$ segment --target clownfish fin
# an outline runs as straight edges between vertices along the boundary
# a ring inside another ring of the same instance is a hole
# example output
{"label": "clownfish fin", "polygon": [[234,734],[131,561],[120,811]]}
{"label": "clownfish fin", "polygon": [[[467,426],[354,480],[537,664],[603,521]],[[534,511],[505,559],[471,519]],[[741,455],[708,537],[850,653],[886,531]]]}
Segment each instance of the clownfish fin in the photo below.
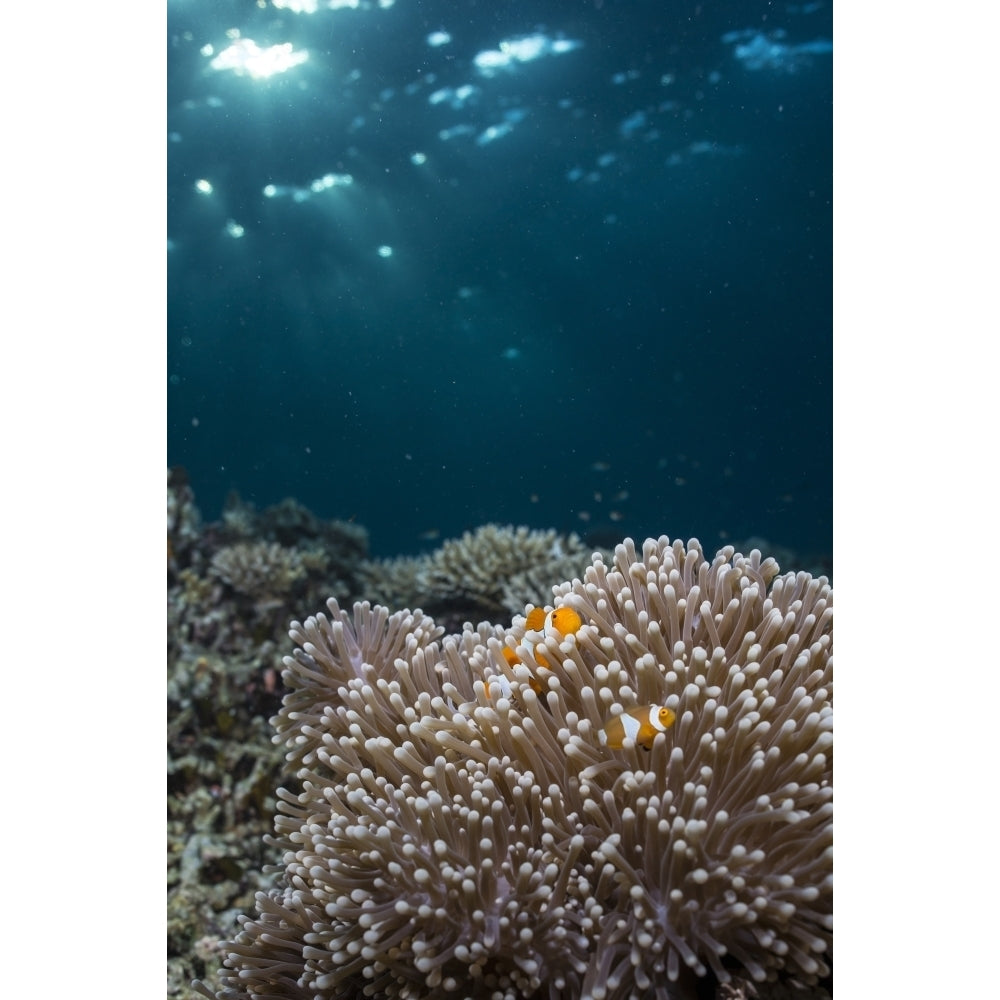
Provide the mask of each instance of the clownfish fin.
{"label": "clownfish fin", "polygon": [[526,631],[540,631],[544,630],[547,615],[543,607],[535,607],[530,611],[526,617]]}

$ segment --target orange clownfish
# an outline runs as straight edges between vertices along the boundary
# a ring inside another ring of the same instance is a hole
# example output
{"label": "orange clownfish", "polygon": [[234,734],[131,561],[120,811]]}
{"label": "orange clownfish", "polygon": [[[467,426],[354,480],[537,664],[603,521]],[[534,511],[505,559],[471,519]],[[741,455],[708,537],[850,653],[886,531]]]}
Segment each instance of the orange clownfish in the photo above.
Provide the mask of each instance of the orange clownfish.
{"label": "orange clownfish", "polygon": [[601,743],[613,749],[622,748],[625,739],[631,739],[637,745],[650,750],[657,733],[664,732],[674,724],[676,716],[672,710],[664,706],[644,705],[629,709],[609,721],[598,734]]}
{"label": "orange clownfish", "polygon": [[[546,613],[543,608],[535,607],[526,617],[526,632],[535,631],[550,635],[554,634],[559,638],[576,633],[583,625],[581,616],[572,608],[563,606]],[[537,643],[522,638],[521,644],[531,650],[537,664],[542,667],[548,667],[548,663],[541,654],[535,652]],[[506,647],[502,650],[504,656],[510,666],[522,662],[513,649]]]}
{"label": "orange clownfish", "polygon": [[[548,612],[537,606],[526,617],[526,632],[534,631],[560,638],[576,633],[583,625],[582,617],[572,608],[564,606]],[[523,638],[520,643],[531,651],[538,666],[546,669],[549,665],[543,654],[535,651],[540,643]],[[522,662],[513,649],[505,646],[501,652],[508,664],[512,666]],[[529,681],[529,686],[540,696],[544,689],[539,680],[533,677]],[[509,696],[509,685],[498,685],[505,696]]]}

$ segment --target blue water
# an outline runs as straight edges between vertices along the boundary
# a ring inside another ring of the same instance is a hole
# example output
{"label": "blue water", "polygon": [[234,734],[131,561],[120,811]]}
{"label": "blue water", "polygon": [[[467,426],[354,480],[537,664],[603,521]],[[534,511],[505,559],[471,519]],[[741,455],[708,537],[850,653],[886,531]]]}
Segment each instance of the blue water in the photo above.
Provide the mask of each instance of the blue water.
{"label": "blue water", "polygon": [[[824,4],[617,2],[398,1],[299,13],[269,5],[169,0],[168,462],[186,467],[204,516],[216,518],[230,489],[262,508],[292,495],[323,517],[353,519],[367,526],[376,556],[420,551],[489,520],[612,536],[698,536],[706,546],[754,535],[813,554],[831,551],[832,161],[832,13]],[[282,72],[255,78],[252,41],[264,66],[291,64]]]}

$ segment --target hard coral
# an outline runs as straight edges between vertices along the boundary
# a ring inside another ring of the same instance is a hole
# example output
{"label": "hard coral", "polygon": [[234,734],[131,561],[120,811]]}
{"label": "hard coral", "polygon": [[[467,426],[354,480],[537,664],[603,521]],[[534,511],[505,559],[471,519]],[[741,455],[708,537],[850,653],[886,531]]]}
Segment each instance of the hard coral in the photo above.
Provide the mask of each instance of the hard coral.
{"label": "hard coral", "polygon": [[[775,561],[726,549],[707,561],[699,545],[659,539],[618,545],[610,567],[597,555],[584,577],[554,588],[555,604],[573,607],[584,623],[573,635],[528,633],[524,617],[508,629],[484,624],[443,639],[427,616],[355,604],[353,617],[331,600],[329,612],[292,627],[296,655],[285,659],[286,700],[276,722],[303,792],[280,792],[277,840],[286,868],[279,887],[257,895],[257,910],[229,948],[220,1000],[255,997],[420,997],[693,998],[697,977],[813,984],[826,973],[832,939],[832,589],[824,578],[780,572]],[[646,750],[627,740],[621,750],[604,747],[597,734],[618,713],[645,704],[668,706],[677,721]]]}
{"label": "hard coral", "polygon": [[211,573],[236,591],[257,600],[274,600],[289,592],[295,584],[307,575],[298,551],[275,543],[240,543],[218,549],[211,560]]}
{"label": "hard coral", "polygon": [[[565,572],[580,572],[586,564],[588,553],[576,535],[562,535],[552,530],[535,530],[520,526],[487,524],[458,538],[446,541],[429,556],[417,579],[423,604],[433,611],[465,603],[473,620],[479,615],[514,614],[537,592],[548,593],[553,579],[560,579]],[[545,577],[546,583],[539,588],[538,577]]]}

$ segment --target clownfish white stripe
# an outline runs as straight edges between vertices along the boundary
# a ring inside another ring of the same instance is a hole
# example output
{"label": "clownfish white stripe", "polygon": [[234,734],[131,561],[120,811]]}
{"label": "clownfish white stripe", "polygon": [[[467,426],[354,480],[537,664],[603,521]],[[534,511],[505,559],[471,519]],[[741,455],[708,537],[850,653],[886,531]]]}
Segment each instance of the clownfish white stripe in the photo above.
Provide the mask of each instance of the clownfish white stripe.
{"label": "clownfish white stripe", "polygon": [[[526,632],[540,632],[547,636],[552,636],[560,640],[566,636],[577,632],[583,626],[582,617],[570,607],[560,607],[547,613],[541,608],[534,608],[528,615],[525,622]],[[548,663],[542,654],[536,651],[538,643],[524,637],[520,644],[529,649],[540,667],[548,667]],[[506,646],[503,651],[504,657],[511,666],[522,661],[512,649]]]}
{"label": "clownfish white stripe", "polygon": [[[530,611],[525,620],[525,632],[540,632],[547,637],[551,636],[560,640],[566,636],[577,632],[584,625],[580,615],[570,607],[565,606],[547,611],[537,606]],[[495,675],[486,685],[487,697],[501,696],[510,699],[512,695],[512,689],[508,680],[501,676]],[[540,642],[525,638],[520,639],[520,644],[530,651],[540,669],[549,668],[548,662],[538,649]],[[513,648],[506,646],[502,649],[502,654],[508,665],[513,667],[522,661]],[[537,695],[542,695],[545,689],[540,677],[531,677],[528,683]]]}
{"label": "clownfish white stripe", "polygon": [[632,708],[613,718],[599,731],[598,735],[601,743],[613,749],[621,749],[626,739],[631,740],[637,745],[650,750],[657,734],[665,731],[673,725],[676,719],[675,713],[665,706],[646,705]]}

